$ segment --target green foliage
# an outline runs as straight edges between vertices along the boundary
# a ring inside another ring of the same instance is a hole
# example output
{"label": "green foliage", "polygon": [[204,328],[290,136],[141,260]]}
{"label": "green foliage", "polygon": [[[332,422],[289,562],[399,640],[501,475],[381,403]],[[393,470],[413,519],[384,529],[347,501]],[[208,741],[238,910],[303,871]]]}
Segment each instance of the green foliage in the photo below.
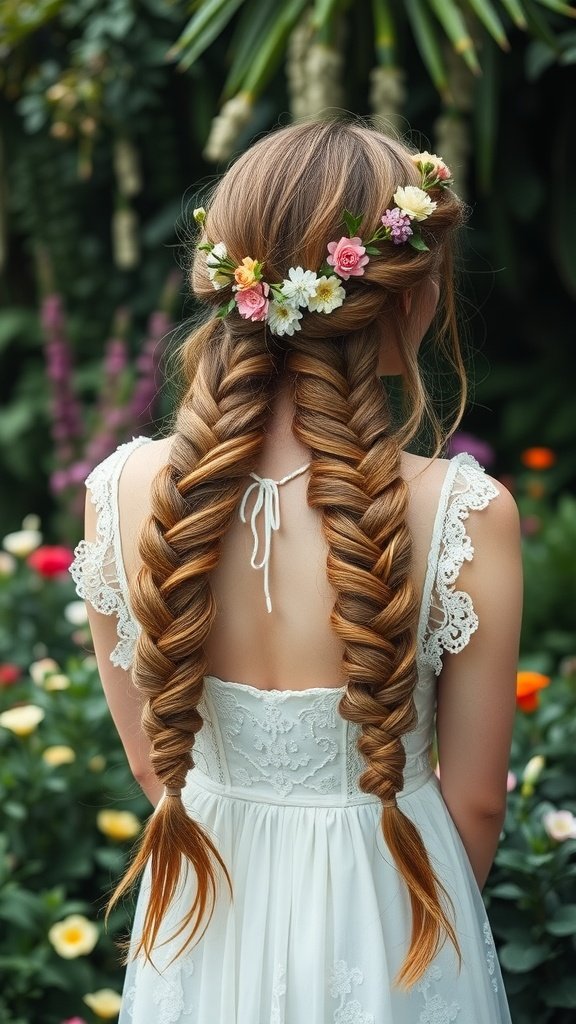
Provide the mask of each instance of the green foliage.
{"label": "green foliage", "polygon": [[[104,897],[125,865],[131,842],[110,839],[97,827],[98,812],[106,808],[128,810],[142,819],[150,809],[132,780],[109,716],[93,659],[74,655],[62,663],[69,688],[51,692],[27,678],[0,693],[0,711],[19,702],[31,703],[44,710],[44,718],[33,733],[22,737],[0,727],[0,799],[4,813],[0,843],[0,970],[3,978],[0,1008],[2,1024],[22,1024],[41,1019],[43,1024],[57,1024],[73,1015],[93,1020],[82,999],[85,994],[105,987],[121,992],[122,978],[117,940],[127,937],[128,916],[122,909],[113,915],[108,932],[102,924]],[[98,940],[91,954],[64,960],[50,941],[49,928],[72,914],[80,914],[98,926]],[[58,766],[47,763],[42,754],[62,745],[73,752],[75,760]]]}

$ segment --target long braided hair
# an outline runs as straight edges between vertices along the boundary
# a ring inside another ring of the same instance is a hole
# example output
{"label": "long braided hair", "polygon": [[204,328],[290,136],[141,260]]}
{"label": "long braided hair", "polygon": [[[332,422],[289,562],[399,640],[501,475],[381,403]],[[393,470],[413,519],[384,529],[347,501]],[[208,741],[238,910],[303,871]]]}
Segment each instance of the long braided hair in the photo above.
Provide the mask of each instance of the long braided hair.
{"label": "long braided hair", "polygon": [[[401,738],[415,727],[416,638],[417,602],[411,576],[411,537],[406,523],[408,490],[400,471],[401,450],[416,435],[426,415],[434,425],[439,451],[445,435],[429,401],[409,334],[405,295],[434,276],[440,287],[436,334],[460,378],[462,396],[455,424],[463,411],[465,385],[455,320],[450,237],[462,218],[462,205],[451,189],[438,189],[436,210],[424,223],[429,252],[390,243],[371,259],[363,276],[347,282],[345,303],[328,315],[307,312],[294,336],[273,337],[264,323],[243,320],[235,310],[223,320],[213,315],[183,345],[183,363],[186,391],[178,410],[169,461],[153,480],[151,513],[140,533],[141,568],[131,585],[131,603],[142,628],[132,675],[146,697],[142,724],[151,741],[153,770],[168,791],[148,823],[137,855],[112,897],[112,906],[150,864],[152,887],[137,952],[150,958],[184,865],[191,864],[197,881],[194,903],[182,915],[183,949],[194,939],[209,908],[201,939],[212,917],[221,872],[233,894],[228,868],[203,826],[188,815],[178,794],[193,763],[195,737],[203,723],[198,707],[208,667],[203,647],[217,613],[209,576],[218,563],[222,541],[237,512],[247,475],[256,469],[274,399],[281,381],[291,381],[294,406],[293,431],[312,454],[307,502],[320,512],[328,549],[327,576],[336,594],[330,623],[343,644],[347,688],[338,706],[341,716],[362,726],[358,744],[366,766],[359,779],[359,788],[382,799],[382,834],[408,889],[412,913],[411,944],[395,983],[407,989],[421,977],[447,936],[460,956],[456,935],[447,910],[448,897],[435,874],[417,828],[396,804],[406,758]],[[334,121],[290,126],[262,139],[236,161],[220,181],[208,206],[204,239],[225,242],[229,256],[238,264],[247,254],[264,262],[267,281],[282,281],[290,266],[320,267],[329,241],[342,235],[342,210],[364,212],[363,233],[374,232],[398,184],[420,184],[407,147],[364,125]],[[401,351],[406,415],[396,424],[377,367],[383,332],[393,322]],[[196,251],[191,280],[195,296],[214,306],[229,298],[228,290],[215,291],[208,278],[204,252]]]}

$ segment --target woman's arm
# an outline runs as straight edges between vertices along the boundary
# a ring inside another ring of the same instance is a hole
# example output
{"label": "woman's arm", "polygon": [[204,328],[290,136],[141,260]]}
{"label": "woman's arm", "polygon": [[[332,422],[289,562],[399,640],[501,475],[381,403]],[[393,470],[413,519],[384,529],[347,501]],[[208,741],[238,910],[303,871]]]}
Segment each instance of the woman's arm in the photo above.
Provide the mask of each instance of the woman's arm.
{"label": "woman's arm", "polygon": [[438,681],[437,731],[441,791],[464,845],[479,887],[484,885],[494,858],[505,814],[507,790],[506,786],[516,702],[516,678],[522,606],[522,574],[519,517],[514,499],[499,482],[494,481],[500,493],[487,508],[470,514],[466,527],[475,549],[472,561],[464,564],[455,587],[470,594],[479,622],[478,628],[460,654],[444,655],[444,666]]}
{"label": "woman's arm", "polygon": [[[124,748],[132,773],[151,803],[156,806],[164,789],[153,772],[150,762],[150,744],[141,727],[142,694],[134,687],[129,671],[111,665],[110,654],[118,642],[116,616],[102,614],[87,603],[88,615],[100,677],[110,712]],[[88,497],[86,504],[85,535],[88,542],[96,538],[96,515],[94,506]]]}

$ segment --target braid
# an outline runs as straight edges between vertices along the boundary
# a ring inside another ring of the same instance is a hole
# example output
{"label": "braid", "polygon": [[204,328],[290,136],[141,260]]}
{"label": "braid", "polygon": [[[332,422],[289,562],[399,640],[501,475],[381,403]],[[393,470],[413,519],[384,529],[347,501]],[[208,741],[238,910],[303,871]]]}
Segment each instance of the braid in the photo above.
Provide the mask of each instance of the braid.
{"label": "braid", "polygon": [[382,833],[408,888],[412,911],[411,945],[396,982],[408,988],[420,978],[447,935],[460,955],[455,932],[440,902],[440,893],[449,898],[434,873],[418,830],[396,805],[396,795],[402,788],[406,755],[401,738],[416,726],[417,716],[413,695],[416,678],[416,625],[418,605],[411,577],[411,540],[406,521],[408,488],[400,473],[400,449],[396,438],[390,436],[390,419],[384,393],[376,374],[378,341],[368,329],[342,339],[316,340],[294,338],[288,366],[296,374],[294,432],[314,452],[308,494],[309,505],[322,511],[323,527],[328,546],[327,574],[337,594],[330,622],[344,644],[343,668],[350,682],[339,706],[342,716],[363,726],[357,745],[368,765],[358,780],[361,789],[382,799]]}
{"label": "braid", "polygon": [[189,770],[194,766],[193,745],[203,720],[198,710],[207,665],[203,646],[217,611],[208,576],[218,563],[222,538],[231,524],[239,503],[244,477],[253,469],[262,446],[270,403],[274,368],[263,330],[233,339],[220,320],[211,320],[203,329],[202,348],[193,382],[179,410],[169,463],[156,475],[151,493],[151,513],[143,526],[138,543],[143,564],[130,590],[134,613],[142,627],[133,668],[134,682],[147,697],[141,721],[152,746],[151,761],[156,776],[167,788],[167,796],[149,819],[139,851],[109,902],[108,913],[151,861],[151,895],[136,955],[142,950],[149,960],[165,914],[175,895],[183,859],[191,862],[197,876],[197,893],[192,906],[185,914],[176,935],[193,926],[182,948],[191,942],[199,928],[210,897],[211,911],[200,939],[212,918],[216,889],[215,860],[223,870],[232,896],[232,884],[225,863],[201,824],[189,817],[179,796]]}

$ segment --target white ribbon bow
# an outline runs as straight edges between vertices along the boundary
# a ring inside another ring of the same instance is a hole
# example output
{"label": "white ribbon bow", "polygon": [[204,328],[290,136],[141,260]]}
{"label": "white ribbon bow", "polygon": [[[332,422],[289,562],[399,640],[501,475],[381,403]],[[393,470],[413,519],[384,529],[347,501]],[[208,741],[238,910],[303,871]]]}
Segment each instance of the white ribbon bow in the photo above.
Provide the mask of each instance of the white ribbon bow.
{"label": "white ribbon bow", "polygon": [[[251,559],[251,566],[255,569],[264,569],[264,589],[266,601],[267,611],[271,612],[272,608],[269,590],[269,567],[272,532],[278,530],[280,526],[280,511],[278,487],[306,471],[309,467],[309,463],[277,481],[270,478],[262,478],[254,473],[249,474],[256,482],[249,485],[244,494],[239,511],[240,518],[243,523],[247,522],[245,511],[247,502],[252,491],[257,490],[255,503],[251,513],[250,522],[254,544]],[[263,542],[264,550],[261,559],[257,561],[260,542],[257,527],[257,519],[262,509],[264,514],[264,535]]]}

